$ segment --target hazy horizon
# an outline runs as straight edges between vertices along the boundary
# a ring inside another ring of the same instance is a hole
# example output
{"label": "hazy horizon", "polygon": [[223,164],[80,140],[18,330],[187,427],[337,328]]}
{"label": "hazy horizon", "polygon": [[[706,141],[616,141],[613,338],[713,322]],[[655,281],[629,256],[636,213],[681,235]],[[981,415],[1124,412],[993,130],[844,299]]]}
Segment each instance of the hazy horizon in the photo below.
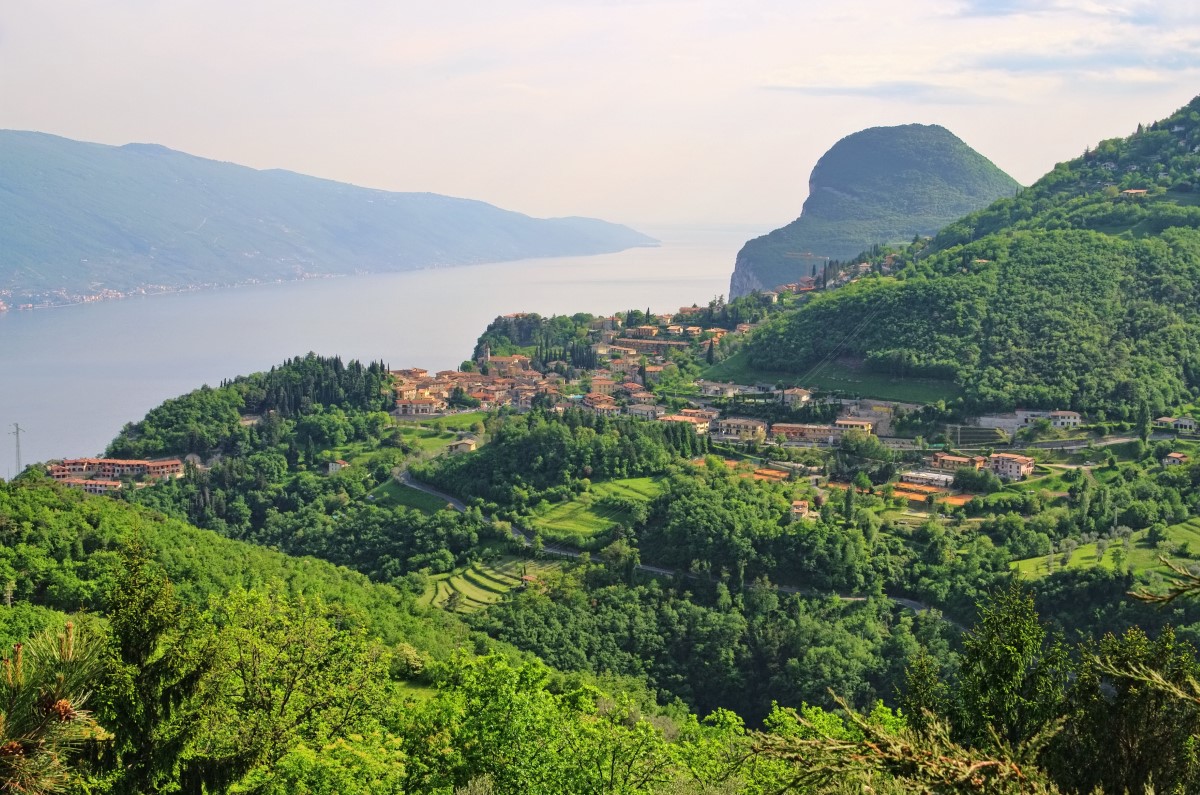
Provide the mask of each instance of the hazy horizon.
{"label": "hazy horizon", "polygon": [[1186,3],[970,0],[952,4],[922,0],[899,9],[874,0],[820,6],[812,3],[631,2],[518,0],[503,5],[390,3],[362,0],[336,6],[309,1],[179,3],[11,0],[0,13],[0,125],[108,144],[155,143],[195,155],[260,168],[279,168],[374,188],[465,196],[535,216],[584,215],[635,225],[786,222],[800,213],[813,163],[839,138],[866,127],[913,123],[943,125],[1024,185],[1093,144],[1169,114],[1200,92],[1200,66],[1192,56],[1200,39],[1200,11]]}

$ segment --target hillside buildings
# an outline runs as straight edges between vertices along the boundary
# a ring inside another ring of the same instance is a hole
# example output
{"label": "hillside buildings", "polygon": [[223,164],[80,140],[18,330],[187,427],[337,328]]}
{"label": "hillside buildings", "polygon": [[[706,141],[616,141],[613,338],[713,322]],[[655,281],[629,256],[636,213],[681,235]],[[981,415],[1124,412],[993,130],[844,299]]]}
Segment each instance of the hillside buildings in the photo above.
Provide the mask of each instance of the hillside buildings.
{"label": "hillside buildings", "polygon": [[94,458],[65,459],[58,463],[51,463],[48,467],[48,474],[57,481],[67,486],[80,489],[93,494],[104,494],[119,490],[123,487],[123,479],[136,479],[155,480],[181,477],[183,473],[183,462],[178,459],[157,460]]}

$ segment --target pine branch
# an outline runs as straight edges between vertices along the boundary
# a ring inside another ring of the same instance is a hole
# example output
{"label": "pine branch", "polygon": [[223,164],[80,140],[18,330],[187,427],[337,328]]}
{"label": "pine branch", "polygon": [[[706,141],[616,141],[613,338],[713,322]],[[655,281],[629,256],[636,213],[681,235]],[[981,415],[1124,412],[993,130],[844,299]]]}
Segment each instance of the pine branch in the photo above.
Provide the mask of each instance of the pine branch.
{"label": "pine branch", "polygon": [[858,781],[865,785],[880,776],[902,782],[906,791],[931,795],[956,795],[960,793],[1052,795],[1058,791],[1036,767],[1021,760],[1034,753],[1029,746],[1019,756],[996,739],[997,752],[993,754],[960,746],[951,739],[946,725],[930,716],[925,732],[920,734],[909,728],[893,733],[870,723],[839,698],[835,697],[850,723],[864,735],[860,741],[831,737],[817,725],[800,716],[799,720],[812,736],[803,738],[756,733],[753,737],[754,755],[791,762],[798,774],[780,793],[799,787],[824,788],[839,782]]}
{"label": "pine branch", "polygon": [[1188,596],[1200,593],[1200,577],[1178,564],[1160,555],[1159,559],[1176,577],[1167,579],[1168,589],[1162,593],[1155,593],[1144,589],[1140,589],[1128,592],[1129,596],[1144,602],[1154,604],[1167,604],[1182,596]]}

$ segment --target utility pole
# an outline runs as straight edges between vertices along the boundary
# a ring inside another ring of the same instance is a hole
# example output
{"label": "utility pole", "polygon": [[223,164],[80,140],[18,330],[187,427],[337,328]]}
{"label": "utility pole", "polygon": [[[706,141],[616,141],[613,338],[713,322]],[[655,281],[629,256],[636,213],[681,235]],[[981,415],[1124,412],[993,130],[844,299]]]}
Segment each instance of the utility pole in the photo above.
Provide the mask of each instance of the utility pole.
{"label": "utility pole", "polygon": [[16,470],[14,474],[14,477],[20,474],[22,470],[20,443],[20,435],[23,430],[19,425],[19,423],[13,423],[14,431],[10,432],[10,435],[14,435],[15,439],[16,457]]}

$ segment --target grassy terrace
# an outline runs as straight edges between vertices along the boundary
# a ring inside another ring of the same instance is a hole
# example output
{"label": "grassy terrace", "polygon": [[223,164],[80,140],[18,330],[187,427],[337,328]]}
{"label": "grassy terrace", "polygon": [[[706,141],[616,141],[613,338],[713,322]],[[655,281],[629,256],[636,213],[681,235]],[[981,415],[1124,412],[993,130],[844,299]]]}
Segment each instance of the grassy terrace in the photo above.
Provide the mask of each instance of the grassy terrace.
{"label": "grassy terrace", "polygon": [[374,489],[371,493],[379,504],[388,505],[400,505],[421,511],[428,514],[432,514],[445,508],[447,502],[435,496],[403,485],[393,480],[388,480]]}
{"label": "grassy terrace", "polygon": [[630,525],[633,519],[627,511],[617,510],[598,504],[606,497],[612,495],[626,499],[648,502],[658,495],[660,490],[657,479],[648,477],[613,480],[593,484],[590,491],[571,501],[553,505],[533,520],[532,525],[548,539],[574,543],[585,541],[617,524]]}
{"label": "grassy terrace", "polygon": [[549,571],[557,568],[559,564],[553,562],[535,561],[510,557],[494,563],[488,564],[478,562],[452,573],[432,576],[420,603],[463,613],[475,612],[500,601],[508,591],[523,585],[522,576],[539,578]]}
{"label": "grassy terrace", "polygon": [[478,422],[482,422],[487,416],[486,412],[479,411],[458,413],[430,419],[421,420],[420,425],[431,428],[435,428],[442,431],[469,431]]}
{"label": "grassy terrace", "polygon": [[449,444],[457,439],[460,432],[470,431],[486,417],[486,413],[480,411],[448,415],[443,417],[415,419],[403,419],[398,422],[398,429],[405,442],[416,448],[423,457],[431,457],[441,452]]}
{"label": "grassy terrace", "polygon": [[456,439],[458,435],[452,431],[445,431],[434,428],[428,428],[418,425],[408,425],[402,422],[399,427],[400,433],[405,442],[415,448],[424,456],[431,456],[435,455]]}
{"label": "grassy terrace", "polygon": [[755,369],[748,365],[744,352],[740,352],[706,370],[702,377],[709,380],[730,381],[743,384],[784,382],[795,383],[802,378],[802,386],[845,395],[917,403],[932,403],[938,400],[951,400],[960,395],[960,388],[951,381],[926,378],[900,378],[851,367],[835,362],[828,363],[813,375]]}

